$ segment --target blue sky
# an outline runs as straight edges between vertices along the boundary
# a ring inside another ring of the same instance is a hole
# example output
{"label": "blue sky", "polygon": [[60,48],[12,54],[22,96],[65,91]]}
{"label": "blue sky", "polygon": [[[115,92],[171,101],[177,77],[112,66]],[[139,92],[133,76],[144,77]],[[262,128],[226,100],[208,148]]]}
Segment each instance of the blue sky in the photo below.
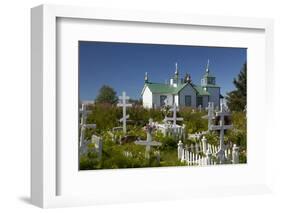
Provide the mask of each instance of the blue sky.
{"label": "blue sky", "polygon": [[95,99],[101,86],[106,84],[114,88],[118,95],[121,95],[122,91],[126,91],[129,97],[135,99],[140,99],[140,94],[144,84],[144,78],[145,72],[148,72],[150,82],[164,83],[173,76],[175,69],[175,63],[178,63],[179,72],[181,77],[184,77],[185,73],[190,73],[193,84],[200,84],[200,80],[204,74],[206,68],[207,60],[210,60],[210,73],[215,76],[217,85],[221,86],[221,90],[222,96],[234,89],[233,80],[239,73],[242,66],[246,61],[247,57],[247,50],[244,48],[231,48],[209,47],[190,46],[168,45],[142,44],[80,41],[79,44],[79,80],[80,100],[91,100]]}

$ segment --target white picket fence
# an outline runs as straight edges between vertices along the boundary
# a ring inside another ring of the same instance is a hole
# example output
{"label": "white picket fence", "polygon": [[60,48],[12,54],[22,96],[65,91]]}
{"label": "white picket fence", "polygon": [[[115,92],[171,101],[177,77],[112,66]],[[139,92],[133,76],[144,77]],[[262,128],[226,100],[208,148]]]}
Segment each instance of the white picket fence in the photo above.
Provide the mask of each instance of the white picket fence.
{"label": "white picket fence", "polygon": [[[200,166],[209,165],[214,165],[217,163],[217,159],[219,151],[219,146],[216,146],[212,144],[208,144],[206,139],[204,137],[203,139],[194,145],[193,144],[188,147],[183,148],[183,143],[180,141],[178,144],[178,159],[182,162],[186,162],[187,165],[196,165]],[[239,163],[239,148],[235,145],[230,144],[224,147],[224,155],[225,163],[235,163],[233,164]]]}
{"label": "white picket fence", "polygon": [[[213,154],[217,153],[219,149],[219,147],[212,144],[206,144],[206,149],[204,152],[204,143],[201,141],[197,142],[199,143],[192,144],[188,147],[186,147],[184,148],[191,151],[189,152],[197,153],[195,154],[202,153],[203,153],[207,151],[208,149]],[[226,150],[230,151],[231,149],[229,148]]]}
{"label": "white picket fence", "polygon": [[187,150],[183,150],[182,155],[181,162],[187,162],[185,163],[189,166],[202,166],[211,165],[215,165],[216,163],[211,157],[211,155],[204,157],[202,155],[191,152]]}

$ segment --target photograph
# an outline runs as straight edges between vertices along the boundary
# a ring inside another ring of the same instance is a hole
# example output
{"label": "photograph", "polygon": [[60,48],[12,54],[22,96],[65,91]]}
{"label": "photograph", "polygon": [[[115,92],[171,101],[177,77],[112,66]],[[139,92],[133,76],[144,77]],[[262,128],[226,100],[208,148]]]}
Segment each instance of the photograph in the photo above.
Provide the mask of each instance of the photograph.
{"label": "photograph", "polygon": [[240,164],[247,164],[247,48],[202,46],[167,44],[130,43],[93,41],[78,41],[78,62],[79,96],[78,100],[79,108],[77,114],[79,118],[77,143],[79,154],[79,170],[120,169],[156,167],[185,166],[208,166]]}

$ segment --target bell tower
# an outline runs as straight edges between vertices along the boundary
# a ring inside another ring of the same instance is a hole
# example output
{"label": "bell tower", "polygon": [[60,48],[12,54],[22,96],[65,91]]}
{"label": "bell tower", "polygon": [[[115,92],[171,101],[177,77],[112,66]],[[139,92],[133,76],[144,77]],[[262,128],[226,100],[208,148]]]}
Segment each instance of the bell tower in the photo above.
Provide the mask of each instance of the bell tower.
{"label": "bell tower", "polygon": [[202,79],[201,80],[201,86],[212,86],[216,85],[216,78],[210,74],[209,63],[209,58],[208,60],[205,73]]}

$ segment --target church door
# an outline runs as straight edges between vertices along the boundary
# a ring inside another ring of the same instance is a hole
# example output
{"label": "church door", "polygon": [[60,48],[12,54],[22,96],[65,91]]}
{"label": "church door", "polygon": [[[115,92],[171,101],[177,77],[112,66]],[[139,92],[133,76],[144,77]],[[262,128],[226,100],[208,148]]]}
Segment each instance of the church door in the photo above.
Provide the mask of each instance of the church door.
{"label": "church door", "polygon": [[185,106],[191,106],[191,96],[190,95],[186,95],[185,98]]}

